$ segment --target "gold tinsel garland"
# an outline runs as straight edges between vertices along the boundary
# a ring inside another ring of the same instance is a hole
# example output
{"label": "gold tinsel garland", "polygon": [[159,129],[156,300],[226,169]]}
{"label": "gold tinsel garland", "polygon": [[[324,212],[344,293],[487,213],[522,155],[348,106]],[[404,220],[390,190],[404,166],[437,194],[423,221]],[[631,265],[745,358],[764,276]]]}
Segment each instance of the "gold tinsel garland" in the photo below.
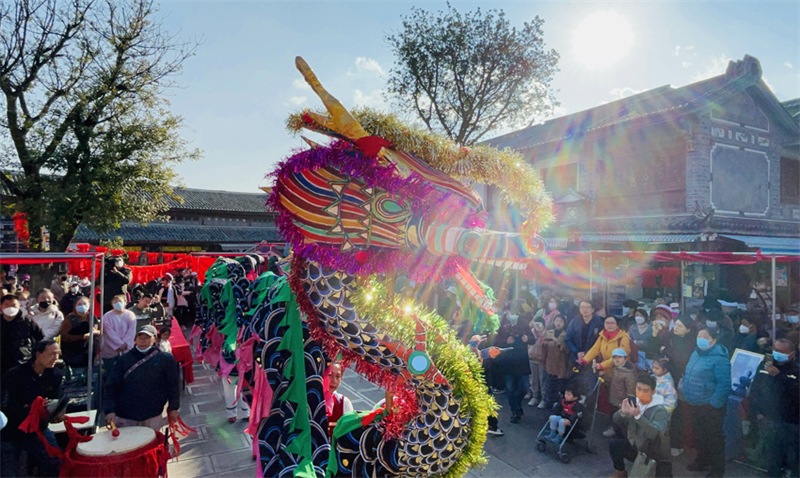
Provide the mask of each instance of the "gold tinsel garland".
{"label": "gold tinsel garland", "polygon": [[[539,175],[525,160],[522,155],[509,149],[499,150],[490,146],[460,147],[449,139],[421,128],[410,127],[399,120],[393,115],[381,113],[368,108],[360,108],[351,112],[367,132],[374,136],[379,136],[389,141],[395,149],[406,151],[445,173],[459,180],[496,186],[502,191],[502,199],[519,210],[526,221],[522,232],[532,234],[544,229],[553,221],[552,200]],[[312,121],[306,111],[291,115],[287,121],[287,129],[298,133],[303,128],[334,136],[330,131]]]}
{"label": "gold tinsel garland", "polygon": [[[484,384],[483,369],[478,358],[469,348],[458,341],[446,321],[436,314],[417,304],[408,303],[405,299],[395,297],[390,304],[386,294],[386,287],[373,276],[353,297],[355,307],[361,317],[365,317],[377,329],[387,333],[397,340],[405,344],[414,343],[416,328],[414,317],[420,318],[428,327],[426,339],[427,352],[435,365],[451,384],[453,395],[461,400],[461,406],[470,417],[470,434],[461,455],[445,476],[456,477],[463,476],[470,468],[487,463],[483,448],[488,428],[488,416],[496,415],[497,405]],[[400,315],[392,312],[397,310],[401,311]]]}

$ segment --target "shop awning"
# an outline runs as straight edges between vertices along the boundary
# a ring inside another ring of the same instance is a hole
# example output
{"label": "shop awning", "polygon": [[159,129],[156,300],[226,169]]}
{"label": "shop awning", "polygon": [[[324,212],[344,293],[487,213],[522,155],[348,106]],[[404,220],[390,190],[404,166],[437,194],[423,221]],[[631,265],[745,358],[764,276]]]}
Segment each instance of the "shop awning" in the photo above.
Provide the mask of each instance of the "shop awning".
{"label": "shop awning", "polygon": [[614,242],[638,242],[654,244],[665,243],[686,243],[693,242],[698,238],[697,234],[583,234],[580,239],[585,242],[607,243]]}
{"label": "shop awning", "polygon": [[748,247],[760,249],[764,253],[800,253],[800,238],[775,237],[761,236],[727,235],[726,233],[725,237],[745,243]]}

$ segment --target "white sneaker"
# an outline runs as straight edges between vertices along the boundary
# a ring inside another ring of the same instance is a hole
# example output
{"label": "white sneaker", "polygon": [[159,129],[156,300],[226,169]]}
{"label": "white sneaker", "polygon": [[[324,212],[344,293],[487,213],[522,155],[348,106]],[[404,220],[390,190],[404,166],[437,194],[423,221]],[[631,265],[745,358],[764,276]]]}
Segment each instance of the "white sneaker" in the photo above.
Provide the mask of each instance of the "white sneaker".
{"label": "white sneaker", "polygon": [[549,408],[547,403],[543,401],[540,401],[537,408],[540,409],[545,409]]}
{"label": "white sneaker", "polygon": [[609,427],[609,428],[604,431],[603,431],[602,435],[607,438],[609,438],[614,437],[616,433],[614,427]]}
{"label": "white sneaker", "polygon": [[684,449],[680,448],[671,448],[671,454],[673,457],[677,457],[681,455],[684,451]]}
{"label": "white sneaker", "polygon": [[505,434],[504,433],[499,427],[493,428],[495,429],[490,428],[487,430],[487,434],[497,436],[502,436]]}
{"label": "white sneaker", "polygon": [[534,397],[529,400],[527,404],[528,406],[533,407],[535,406],[539,403],[539,399],[538,399]]}

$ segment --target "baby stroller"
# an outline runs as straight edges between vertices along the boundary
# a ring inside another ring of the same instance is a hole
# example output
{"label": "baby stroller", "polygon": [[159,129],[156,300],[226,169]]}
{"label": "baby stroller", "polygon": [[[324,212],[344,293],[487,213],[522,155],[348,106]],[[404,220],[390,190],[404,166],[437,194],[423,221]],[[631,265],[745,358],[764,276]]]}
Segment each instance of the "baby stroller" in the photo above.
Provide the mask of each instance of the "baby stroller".
{"label": "baby stroller", "polygon": [[[551,434],[550,422],[548,419],[537,435],[537,442],[536,446],[537,450],[544,453],[547,449],[548,442],[556,445],[556,453],[561,462],[566,464],[571,461],[572,456],[569,452],[569,447],[564,446],[569,442],[576,440],[587,440],[586,447],[587,452],[591,452],[591,439],[593,432],[599,388],[600,383],[603,381],[601,377],[597,377],[589,392],[581,397],[580,402],[585,406],[584,410],[578,413],[574,420],[566,430],[562,438],[556,443],[550,442],[547,437]],[[587,430],[585,423],[586,421],[585,414],[592,410],[592,416]],[[553,409],[554,413],[558,404],[554,404]],[[580,447],[573,446],[575,451]]]}

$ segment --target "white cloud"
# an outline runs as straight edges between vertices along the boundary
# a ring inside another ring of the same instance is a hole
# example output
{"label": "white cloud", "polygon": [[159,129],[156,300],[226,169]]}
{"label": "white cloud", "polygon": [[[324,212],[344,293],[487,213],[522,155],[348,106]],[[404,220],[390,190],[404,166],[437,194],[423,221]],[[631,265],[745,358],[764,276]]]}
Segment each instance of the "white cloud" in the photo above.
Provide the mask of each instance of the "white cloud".
{"label": "white cloud", "polygon": [[385,102],[382,93],[380,89],[369,92],[365,92],[360,89],[355,89],[353,93],[353,105],[357,107],[369,107],[375,109],[385,109]]}
{"label": "white cloud", "polygon": [[783,67],[784,66],[789,69],[794,69],[794,66],[791,62],[787,61],[783,63]]}
{"label": "white cloud", "polygon": [[299,79],[294,79],[292,82],[292,87],[296,89],[303,90],[311,90],[311,87],[304,80],[297,78]]}
{"label": "white cloud", "polygon": [[615,100],[635,95],[643,91],[644,90],[639,90],[629,87],[623,87],[619,88],[613,88],[608,92],[613,96]]}
{"label": "white cloud", "polygon": [[[362,57],[357,57],[355,61],[356,73],[373,72],[380,76],[384,75],[384,71],[380,64],[375,60],[370,58]],[[355,74],[352,72],[348,72],[348,74]]]}
{"label": "white cloud", "polygon": [[675,57],[679,57],[683,55],[687,55],[688,54],[693,53],[694,47],[693,45],[684,46],[678,45],[676,45],[674,49],[673,53]]}
{"label": "white cloud", "polygon": [[290,103],[295,106],[299,106],[307,101],[307,97],[305,96],[293,96],[289,98],[289,103]]}
{"label": "white cloud", "polygon": [[696,72],[692,79],[692,82],[698,81],[723,74],[726,70],[731,58],[724,54],[718,57],[714,58],[708,61],[706,70]]}

